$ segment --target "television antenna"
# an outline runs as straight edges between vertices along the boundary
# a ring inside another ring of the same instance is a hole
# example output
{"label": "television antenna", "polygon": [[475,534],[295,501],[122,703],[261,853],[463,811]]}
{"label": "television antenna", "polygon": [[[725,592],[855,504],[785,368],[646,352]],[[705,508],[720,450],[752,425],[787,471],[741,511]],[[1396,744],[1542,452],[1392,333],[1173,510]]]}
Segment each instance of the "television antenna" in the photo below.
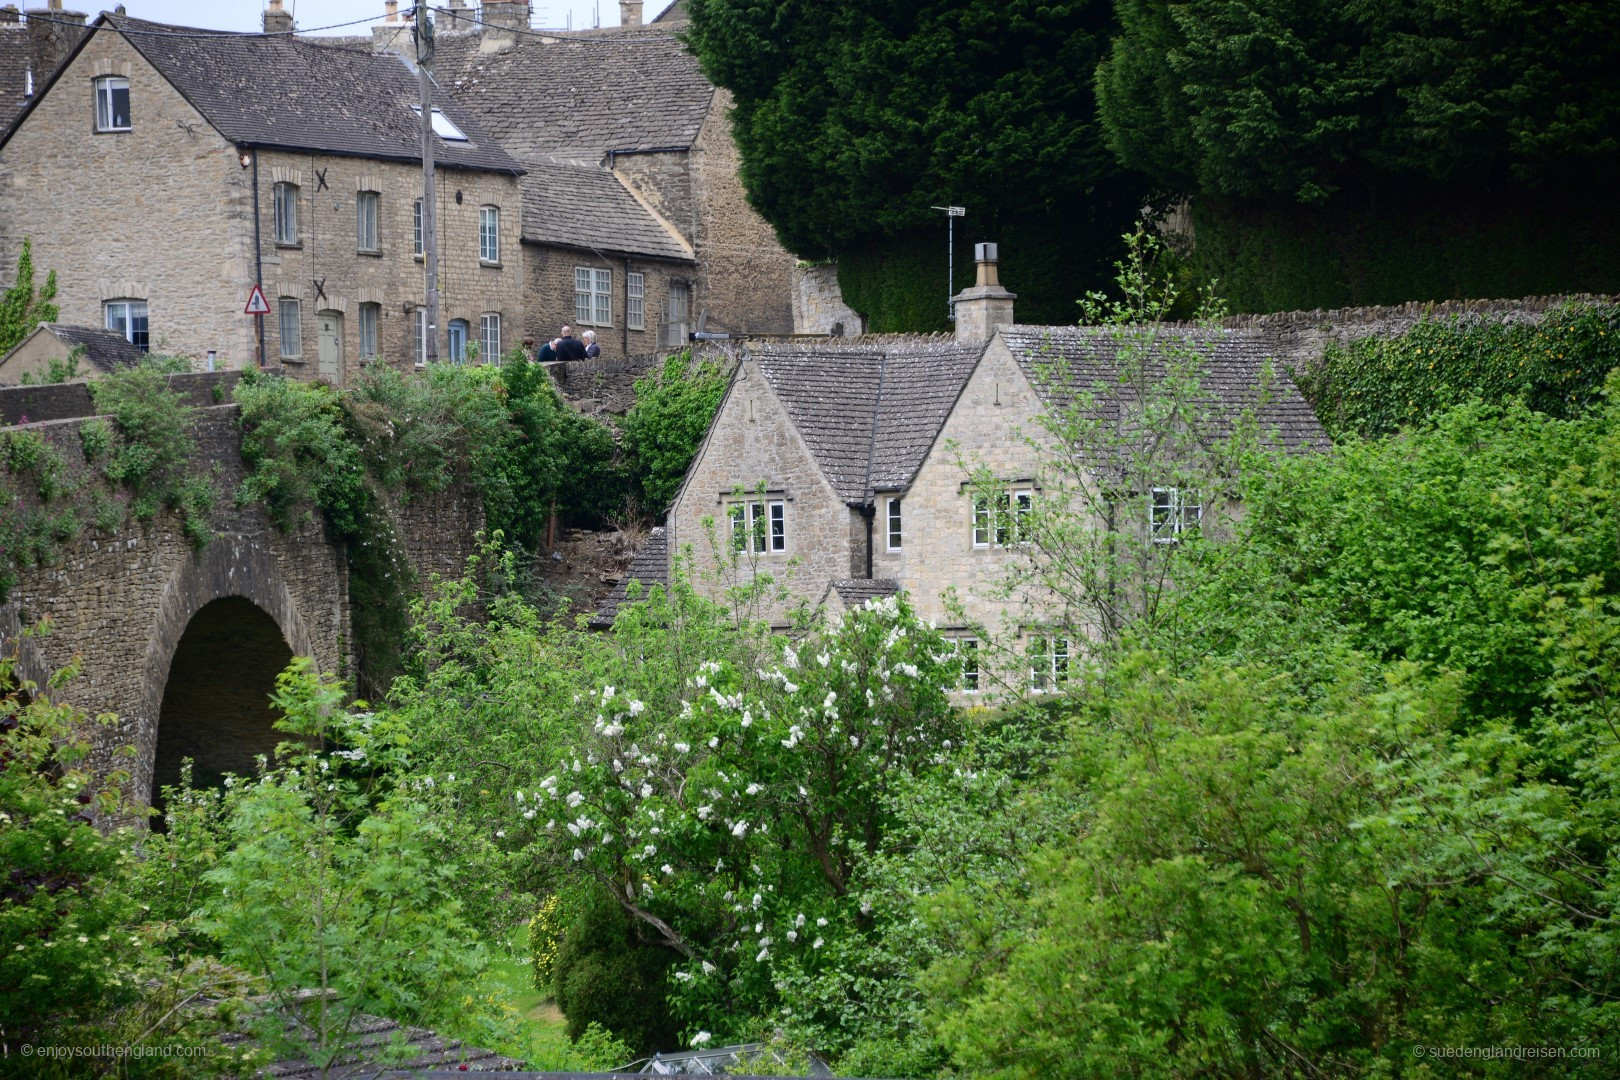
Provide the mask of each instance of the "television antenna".
{"label": "television antenna", "polygon": [[954,322],[956,317],[954,310],[954,222],[956,218],[965,217],[966,209],[960,206],[933,206],[932,209],[943,211],[947,214],[948,232],[948,292],[947,297],[948,321]]}

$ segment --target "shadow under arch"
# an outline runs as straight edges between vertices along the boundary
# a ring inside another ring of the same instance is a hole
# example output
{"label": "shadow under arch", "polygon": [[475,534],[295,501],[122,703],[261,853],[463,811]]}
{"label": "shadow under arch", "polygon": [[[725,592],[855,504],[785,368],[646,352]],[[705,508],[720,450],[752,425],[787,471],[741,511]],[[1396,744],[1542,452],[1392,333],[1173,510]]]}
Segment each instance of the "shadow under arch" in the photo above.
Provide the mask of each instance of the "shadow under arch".
{"label": "shadow under arch", "polygon": [[162,784],[176,781],[181,756],[197,758],[197,783],[211,782],[211,773],[252,771],[254,754],[267,753],[282,737],[271,728],[268,698],[277,675],[293,656],[314,656],[312,637],[264,540],[229,533],[218,537],[177,571],[165,585],[147,647],[142,712],[142,760],[136,764],[132,796],[145,803],[156,803]]}

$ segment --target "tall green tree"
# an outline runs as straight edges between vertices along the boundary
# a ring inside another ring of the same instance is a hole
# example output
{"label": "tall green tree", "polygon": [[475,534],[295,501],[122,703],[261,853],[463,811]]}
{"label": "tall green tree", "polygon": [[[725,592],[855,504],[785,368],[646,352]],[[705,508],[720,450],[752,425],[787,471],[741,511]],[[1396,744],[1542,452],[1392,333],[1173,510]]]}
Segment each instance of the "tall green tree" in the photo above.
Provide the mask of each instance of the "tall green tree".
{"label": "tall green tree", "polygon": [[[894,307],[894,322],[944,321],[943,218],[935,206],[964,205],[969,215],[957,239],[996,239],[1007,245],[1005,277],[1026,308],[1050,306],[1053,318],[1072,318],[1071,299],[1104,276],[1092,256],[1129,223],[1136,191],[1122,180],[1096,123],[1091,75],[1112,34],[1113,12],[1107,0],[1009,0],[930,0],[920,3],[742,0],[692,0],[689,42],[709,76],[735,95],[733,123],[749,198],[791,250],[809,259],[838,257],[846,292],[864,313]],[[894,302],[893,292],[925,292],[932,302],[918,309]],[[883,262],[902,250],[907,257],[904,271]],[[1063,257],[1046,259],[1045,247],[1062,247]]]}
{"label": "tall green tree", "polygon": [[13,285],[0,296],[0,357],[8,352],[41,323],[54,321],[59,315],[58,307],[52,302],[58,292],[55,270],[48,272],[43,286],[36,289],[30,239],[24,237]]}

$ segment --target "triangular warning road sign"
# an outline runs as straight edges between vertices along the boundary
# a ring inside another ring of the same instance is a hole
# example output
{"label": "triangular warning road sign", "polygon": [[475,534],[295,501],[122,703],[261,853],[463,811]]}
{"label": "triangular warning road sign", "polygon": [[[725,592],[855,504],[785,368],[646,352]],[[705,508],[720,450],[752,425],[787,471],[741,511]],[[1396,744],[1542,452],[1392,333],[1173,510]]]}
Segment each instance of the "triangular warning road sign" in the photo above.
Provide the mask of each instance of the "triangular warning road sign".
{"label": "triangular warning road sign", "polygon": [[252,289],[243,313],[251,315],[264,315],[270,313],[270,307],[259,285],[255,284]]}

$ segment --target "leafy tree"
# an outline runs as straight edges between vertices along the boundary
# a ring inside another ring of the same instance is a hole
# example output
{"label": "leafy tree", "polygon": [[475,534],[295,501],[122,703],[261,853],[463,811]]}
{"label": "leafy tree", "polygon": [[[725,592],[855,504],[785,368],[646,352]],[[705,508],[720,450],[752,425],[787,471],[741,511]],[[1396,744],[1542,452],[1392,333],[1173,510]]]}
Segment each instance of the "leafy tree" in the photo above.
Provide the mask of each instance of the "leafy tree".
{"label": "leafy tree", "polygon": [[1119,0],[1120,31],[1097,73],[1098,110],[1107,141],[1125,165],[1141,170],[1163,186],[1197,195],[1321,202],[1342,187],[1372,190],[1466,178],[1473,184],[1584,173],[1588,183],[1620,166],[1620,93],[1608,73],[1620,59],[1620,17],[1610,4],[1431,0],[1311,7],[1284,0],[1198,0],[1174,6],[1150,0]]}
{"label": "leafy tree", "polygon": [[36,288],[30,241],[26,236],[23,241],[13,285],[0,296],[0,357],[4,355],[17,345],[40,323],[56,321],[59,314],[58,308],[53,302],[57,292],[57,282],[55,270],[49,271],[43,287]]}
{"label": "leafy tree", "polygon": [[[1101,277],[1100,239],[1117,233],[1140,207],[1134,185],[1121,179],[1097,127],[1090,76],[1114,26],[1111,6],[1104,0],[992,3],[982,0],[933,0],[913,4],[693,0],[688,40],[709,77],[734,95],[733,126],[749,198],[789,248],[805,258],[839,258],[841,279],[867,283],[861,311],[885,303],[927,323],[874,322],[874,329],[926,329],[944,325],[941,216],[934,206],[965,205],[971,235],[1004,243],[1004,278],[1020,295],[1021,310],[1067,314],[1066,301]],[[899,249],[906,253],[907,267],[876,283],[877,266]],[[928,297],[927,303],[904,305],[882,294]]]}
{"label": "leafy tree", "polygon": [[689,350],[669,356],[660,370],[635,381],[635,402],[623,420],[625,447],[645,508],[656,514],[669,506],[714,417],[726,388],[729,373],[714,361],[704,361],[694,366]]}

